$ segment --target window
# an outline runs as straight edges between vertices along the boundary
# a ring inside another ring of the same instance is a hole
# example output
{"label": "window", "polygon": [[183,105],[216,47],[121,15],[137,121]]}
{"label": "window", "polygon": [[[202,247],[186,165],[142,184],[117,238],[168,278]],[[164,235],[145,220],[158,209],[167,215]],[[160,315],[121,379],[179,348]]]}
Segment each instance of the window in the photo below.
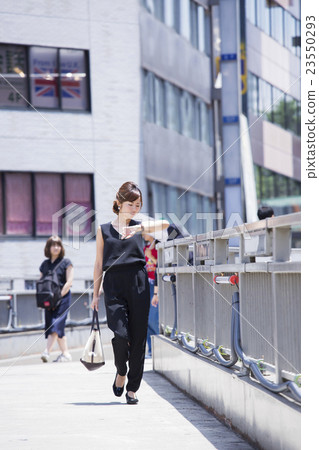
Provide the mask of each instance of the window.
{"label": "window", "polygon": [[272,98],[271,85],[265,81],[261,79],[259,79],[259,114],[263,114],[263,119],[267,120],[272,121],[272,114],[271,110],[272,104]]}
{"label": "window", "polygon": [[248,75],[248,108],[249,114],[256,116],[258,116],[258,79],[256,76],[249,72]]}
{"label": "window", "polygon": [[300,101],[296,101],[296,132],[299,137],[301,134],[301,103]]}
{"label": "window", "polygon": [[162,80],[157,77],[155,77],[155,123],[160,126],[165,126],[164,105],[165,100],[164,95],[164,84]]}
{"label": "window", "polygon": [[164,0],[164,23],[168,26],[173,28],[177,28],[176,19],[176,9],[175,11],[176,4],[176,0]]}
{"label": "window", "polygon": [[86,111],[90,109],[89,101],[88,64],[87,51],[71,49],[60,49],[47,47],[33,46],[29,47],[23,46],[0,44],[0,72],[4,75],[0,82],[0,107],[29,108],[33,106],[36,108],[59,109],[71,111]]}
{"label": "window", "polygon": [[178,104],[179,98],[179,89],[168,82],[164,82],[165,86],[166,113],[167,117],[166,124],[168,128],[174,130],[178,132],[180,131],[179,118],[180,117]]}
{"label": "window", "polygon": [[293,37],[296,36],[296,20],[288,11],[284,11],[284,20],[285,30],[284,43],[286,47],[290,50],[295,53],[295,48],[293,45]]}
{"label": "window", "polygon": [[197,194],[194,192],[188,191],[185,195],[186,195],[187,205],[187,213],[191,213],[191,215],[187,223],[186,227],[189,233],[193,235],[197,233],[197,229],[200,224],[201,226],[201,221],[197,222],[196,218],[197,220],[196,214],[198,210],[198,203]]}
{"label": "window", "polygon": [[[201,219],[197,216],[197,213],[210,213],[215,212],[215,205],[210,197],[203,196],[194,192],[190,191],[185,192],[184,190],[173,186],[169,186],[158,182],[148,181],[148,190],[151,194],[149,208],[152,213],[152,215],[159,214],[167,218],[170,222],[174,221],[176,225],[182,225],[190,233],[194,235],[203,232],[207,232],[213,230],[214,222],[213,217],[209,216]],[[191,215],[185,223],[185,221],[188,216],[184,217],[187,213],[191,213]]]}
{"label": "window", "polygon": [[31,174],[25,173],[5,173],[5,208],[6,230],[6,234],[11,235],[32,235],[33,231],[32,222],[32,193]]}
{"label": "window", "polygon": [[291,52],[300,57],[300,45],[293,45],[293,37],[301,35],[300,29],[301,25],[300,21],[291,15],[288,11],[283,8],[274,0],[246,0],[246,19],[250,21],[253,25],[257,26],[280,43],[281,45],[285,45]]}
{"label": "window", "polygon": [[163,0],[142,0],[144,1],[144,5],[147,11],[153,15],[158,19],[162,21],[163,19]]}
{"label": "window", "polygon": [[183,91],[180,99],[181,119],[181,132],[184,136],[192,138],[194,137],[194,97],[186,91]]}
{"label": "window", "polygon": [[167,81],[164,81],[152,73],[145,70],[143,73],[144,86],[143,109],[143,117],[146,122],[156,123],[158,125],[175,131],[182,134],[187,137],[195,139],[204,142],[212,147],[212,129],[213,125],[212,114],[212,109],[205,102],[186,91],[180,89]]}
{"label": "window", "polygon": [[261,198],[271,198],[275,197],[275,186],[274,182],[275,176],[274,178],[275,173],[267,169],[262,167],[261,170]]}
{"label": "window", "polygon": [[246,16],[249,21],[254,25],[256,25],[256,0],[246,0]]}
{"label": "window", "polygon": [[[35,200],[36,222],[36,236],[46,236],[51,234],[52,228],[52,215],[63,208],[62,181],[62,177],[58,174],[39,173],[35,175]],[[59,222],[59,235],[62,231],[61,226],[61,219]]]}
{"label": "window", "polygon": [[297,100],[296,100],[292,97],[288,95],[285,95],[285,112],[286,122],[285,124],[287,129],[297,134],[298,113],[299,106]]}
{"label": "window", "polygon": [[[296,22],[296,37],[301,37],[301,22],[302,21],[298,20]],[[296,45],[295,50],[295,54],[299,57],[301,57],[301,47],[300,45]]]}
{"label": "window", "polygon": [[[60,235],[66,232],[68,236],[72,235],[83,236],[91,231],[93,212],[93,193],[92,176],[87,174],[64,174],[9,172],[0,174],[0,181],[2,180],[0,191],[0,220],[0,233],[9,236],[48,236],[57,231]],[[61,210],[72,203],[76,204],[72,211],[75,222],[69,229],[62,230],[62,224],[65,213]],[[54,223],[54,214],[58,223]],[[80,211],[79,206],[85,208]],[[53,225],[58,225],[57,229]]]}
{"label": "window", "polygon": [[206,41],[206,27],[205,10],[202,6],[198,5],[197,10],[197,19],[198,23],[197,27],[198,33],[198,49],[202,52],[206,52],[207,54]]}
{"label": "window", "polygon": [[261,29],[267,34],[270,35],[270,13],[267,0],[259,0],[256,2],[257,10],[257,26]]}
{"label": "window", "polygon": [[301,195],[301,183],[296,180],[274,172],[262,167],[255,165],[255,177],[256,181],[257,195],[258,199],[262,201],[266,199],[282,197],[297,196],[297,197]]}
{"label": "window", "polygon": [[272,1],[270,10],[271,16],[271,36],[276,40],[282,45],[284,45],[284,25],[283,12],[284,12],[283,8],[278,5],[277,3],[273,2]]}
{"label": "window", "polygon": [[153,201],[152,210],[154,213],[155,217],[157,217],[161,216],[166,217],[167,215],[166,196],[165,189],[165,185],[161,183],[153,182],[151,184],[152,197]]}
{"label": "window", "polygon": [[190,13],[191,23],[191,38],[190,38],[192,45],[196,48],[198,48],[199,41],[198,24],[198,6],[195,2],[191,1],[190,6],[191,15]]}
{"label": "window", "polygon": [[180,0],[180,25],[179,23],[180,34],[188,40],[190,41],[191,37],[191,17],[190,4],[190,0]]}
{"label": "window", "polygon": [[150,122],[154,122],[155,120],[155,116],[154,93],[154,76],[151,72],[144,71],[144,96],[143,100],[144,104],[144,120]]}
{"label": "window", "polygon": [[211,109],[202,101],[200,101],[200,140],[211,146],[212,142],[211,141],[212,129],[213,123],[211,113]]}
{"label": "window", "polygon": [[30,76],[31,94],[31,103],[36,107],[40,107],[57,109],[59,106],[59,96],[58,63],[58,53],[57,49],[41,47],[31,47],[29,55]]}
{"label": "window", "polygon": [[0,107],[5,107],[26,108],[27,106],[26,98],[28,97],[28,88],[26,75],[27,71],[27,64],[26,51],[23,46],[13,45],[0,45],[0,72],[3,77],[0,77]]}
{"label": "window", "polygon": [[280,90],[274,87],[272,89],[273,100],[272,115],[272,117],[273,123],[277,124],[283,128],[285,128],[285,100],[283,91]]}
{"label": "window", "polygon": [[86,63],[85,52],[81,50],[60,49],[60,66],[62,109],[73,110],[88,110],[88,102],[86,72]]}
{"label": "window", "polygon": [[[83,214],[89,213],[92,208],[92,190],[91,179],[90,175],[85,174],[81,175],[77,174],[66,174],[64,177],[64,190],[65,204],[68,205],[72,203],[77,203],[75,204],[84,207]],[[78,230],[72,222],[66,221],[68,227],[67,234],[71,235],[78,232],[80,236],[83,236],[91,231],[91,220],[88,216],[88,219],[78,224]]]}
{"label": "window", "polygon": [[165,23],[168,27],[173,28],[182,36],[188,40],[192,45],[200,51],[210,55],[210,19],[209,14],[205,12],[205,8],[193,0],[142,0],[142,4],[148,12],[161,21]]}

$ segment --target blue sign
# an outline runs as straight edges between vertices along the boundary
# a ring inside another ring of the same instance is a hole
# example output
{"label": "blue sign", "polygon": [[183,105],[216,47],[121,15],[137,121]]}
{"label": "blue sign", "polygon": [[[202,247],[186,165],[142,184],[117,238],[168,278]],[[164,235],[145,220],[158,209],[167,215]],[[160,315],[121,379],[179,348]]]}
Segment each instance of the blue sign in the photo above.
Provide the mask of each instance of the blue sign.
{"label": "blue sign", "polygon": [[239,182],[241,181],[240,178],[225,178],[225,185],[228,186],[234,185],[238,185],[242,184]]}
{"label": "blue sign", "polygon": [[222,54],[221,56],[221,60],[224,61],[233,61],[237,59],[237,54],[235,53],[231,53],[229,54]]}
{"label": "blue sign", "polygon": [[235,116],[223,116],[223,123],[236,123],[240,120],[239,119],[238,115],[233,115]]}

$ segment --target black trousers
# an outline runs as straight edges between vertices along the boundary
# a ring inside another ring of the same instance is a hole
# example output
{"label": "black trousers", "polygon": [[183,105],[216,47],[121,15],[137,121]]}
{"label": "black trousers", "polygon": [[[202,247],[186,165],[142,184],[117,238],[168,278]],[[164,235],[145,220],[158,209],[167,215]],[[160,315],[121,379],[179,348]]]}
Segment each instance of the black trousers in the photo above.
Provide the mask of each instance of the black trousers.
{"label": "black trousers", "polygon": [[[143,374],[147,331],[150,302],[150,294],[148,278],[145,267],[135,266],[127,268],[128,267],[106,271],[103,284],[108,327],[114,332],[114,337],[112,341],[114,356],[114,361],[119,375],[123,376],[127,374],[128,382],[125,390],[136,392],[140,385]],[[128,375],[127,372],[127,362],[129,367]]]}

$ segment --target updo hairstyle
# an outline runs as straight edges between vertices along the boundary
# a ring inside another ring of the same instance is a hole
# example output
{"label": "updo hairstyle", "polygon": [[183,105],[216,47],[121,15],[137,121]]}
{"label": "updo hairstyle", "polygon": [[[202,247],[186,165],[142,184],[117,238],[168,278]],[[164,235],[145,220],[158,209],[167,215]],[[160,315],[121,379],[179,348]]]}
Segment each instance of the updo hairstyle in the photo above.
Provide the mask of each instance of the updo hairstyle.
{"label": "updo hairstyle", "polygon": [[121,204],[126,201],[130,202],[134,202],[136,199],[140,197],[141,207],[143,203],[142,200],[142,193],[138,186],[133,182],[128,181],[123,184],[119,189],[116,195],[116,200],[114,200],[113,205],[113,212],[118,215],[119,213],[119,207],[118,203]]}

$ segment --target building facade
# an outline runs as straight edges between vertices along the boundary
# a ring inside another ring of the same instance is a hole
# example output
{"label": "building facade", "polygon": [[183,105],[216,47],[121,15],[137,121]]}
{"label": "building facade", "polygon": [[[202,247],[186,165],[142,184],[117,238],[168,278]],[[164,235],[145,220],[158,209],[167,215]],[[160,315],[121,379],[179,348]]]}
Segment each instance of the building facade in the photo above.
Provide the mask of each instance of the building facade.
{"label": "building facade", "polygon": [[[246,0],[246,22],[247,88],[248,116],[250,127],[251,146],[255,168],[256,188],[259,201],[273,207],[276,215],[283,214],[300,210],[301,181],[301,142],[300,138],[301,110],[301,96],[300,23],[301,13],[299,0],[290,1],[286,0],[264,1]],[[261,116],[261,120],[256,119]]]}
{"label": "building facade", "polygon": [[[112,204],[118,187],[126,180],[137,180],[144,193],[144,212],[182,223],[192,235],[227,225],[215,215],[225,211],[225,182],[222,163],[223,91],[221,38],[222,2],[203,0],[129,0],[125,2],[77,0],[7,2],[0,0],[0,121],[0,198],[0,290],[13,289],[23,292],[33,288],[43,256],[44,245],[53,228],[66,241],[66,252],[75,265],[75,291],[82,292],[91,284],[95,252],[94,236],[98,225],[112,219]],[[239,0],[238,4],[242,58],[240,113],[247,115],[258,201],[274,207],[276,215],[300,209],[300,60],[300,1]],[[242,187],[241,177],[235,182]]]}

